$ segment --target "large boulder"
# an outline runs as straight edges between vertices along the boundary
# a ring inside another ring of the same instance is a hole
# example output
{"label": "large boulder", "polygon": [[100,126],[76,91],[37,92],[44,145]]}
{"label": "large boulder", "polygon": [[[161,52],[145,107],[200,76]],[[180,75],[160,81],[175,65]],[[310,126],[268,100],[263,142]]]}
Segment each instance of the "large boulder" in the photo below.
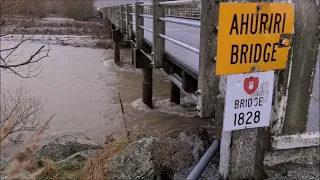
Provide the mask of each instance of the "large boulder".
{"label": "large boulder", "polygon": [[[129,179],[136,180],[140,179],[143,180],[160,180],[165,179],[172,180],[174,179],[179,180],[185,179],[202,156],[210,144],[210,142],[201,137],[203,136],[193,134],[188,132],[184,132],[175,137],[158,138],[150,137],[145,137],[135,141],[129,145],[121,152],[107,161],[105,164],[104,169],[107,179],[118,180],[125,180]],[[217,167],[218,162],[214,161],[204,173],[201,179],[204,180],[212,180],[219,179]]]}
{"label": "large boulder", "polygon": [[103,147],[90,139],[82,133],[69,133],[71,134],[66,134],[56,138],[52,141],[42,147],[37,153],[38,159],[49,159],[55,162],[57,162],[67,158],[72,155],[78,152],[87,150],[98,149],[102,149]]}
{"label": "large boulder", "polygon": [[134,142],[126,147],[125,149],[116,156],[107,161],[104,167],[105,174],[107,175],[107,179],[118,180],[153,180],[156,176],[154,168],[154,164],[151,158],[151,151],[152,147],[156,140],[157,139],[150,137],[152,138],[144,138]]}
{"label": "large boulder", "polygon": [[173,138],[168,137],[160,140],[156,142],[153,148],[152,155],[156,168],[157,176],[161,179],[174,179],[174,174],[186,170],[192,166],[197,163],[204,153],[206,149],[208,142],[202,140],[202,139],[199,135],[193,134],[189,132],[181,132],[177,137]]}

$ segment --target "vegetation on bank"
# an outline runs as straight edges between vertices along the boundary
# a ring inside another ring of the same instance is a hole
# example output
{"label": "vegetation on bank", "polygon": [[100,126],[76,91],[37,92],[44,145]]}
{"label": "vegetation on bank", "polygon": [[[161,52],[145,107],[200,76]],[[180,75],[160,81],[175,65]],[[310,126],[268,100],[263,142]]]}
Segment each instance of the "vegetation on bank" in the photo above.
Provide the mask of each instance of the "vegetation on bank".
{"label": "vegetation on bank", "polygon": [[44,17],[53,16],[66,17],[84,21],[91,20],[94,15],[94,0],[41,0],[37,1],[27,0],[4,0],[3,7],[10,7],[8,8],[3,8],[8,10],[3,12],[6,15],[12,15],[16,16],[17,15],[37,17],[44,18]]}

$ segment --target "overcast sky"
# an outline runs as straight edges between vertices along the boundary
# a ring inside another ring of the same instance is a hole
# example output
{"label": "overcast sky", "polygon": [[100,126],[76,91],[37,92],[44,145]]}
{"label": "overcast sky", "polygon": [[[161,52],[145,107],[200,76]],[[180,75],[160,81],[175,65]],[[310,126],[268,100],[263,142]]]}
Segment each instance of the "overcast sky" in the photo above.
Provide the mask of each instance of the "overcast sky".
{"label": "overcast sky", "polygon": [[[95,5],[97,8],[101,7],[110,6],[124,4],[134,4],[137,0],[96,0]],[[138,0],[140,2],[149,2],[152,0]]]}

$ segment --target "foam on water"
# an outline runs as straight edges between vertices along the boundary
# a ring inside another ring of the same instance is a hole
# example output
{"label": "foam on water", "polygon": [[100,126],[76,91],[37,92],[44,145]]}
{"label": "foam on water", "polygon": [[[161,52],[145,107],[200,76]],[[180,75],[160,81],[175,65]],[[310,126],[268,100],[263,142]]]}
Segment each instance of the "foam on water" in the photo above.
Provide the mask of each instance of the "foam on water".
{"label": "foam on water", "polygon": [[132,106],[136,109],[141,110],[139,111],[154,112],[159,112],[174,115],[185,117],[193,117],[197,116],[195,109],[195,104],[194,104],[186,97],[181,99],[181,103],[180,105],[170,102],[170,99],[162,99],[156,100],[154,97],[153,100],[156,103],[152,104],[154,105],[153,109],[150,108],[142,102],[142,98],[140,98],[132,102]]}

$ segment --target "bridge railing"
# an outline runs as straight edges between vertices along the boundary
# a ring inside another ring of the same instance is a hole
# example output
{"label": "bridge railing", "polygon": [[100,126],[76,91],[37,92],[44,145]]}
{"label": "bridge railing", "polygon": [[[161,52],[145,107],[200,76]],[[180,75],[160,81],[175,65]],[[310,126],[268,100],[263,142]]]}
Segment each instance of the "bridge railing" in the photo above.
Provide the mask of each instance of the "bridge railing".
{"label": "bridge railing", "polygon": [[[185,7],[178,6],[174,6],[172,7],[167,7],[165,11],[166,15],[166,17],[171,17],[187,19],[200,20],[201,18],[201,12],[200,8],[192,6],[183,6]],[[145,9],[145,13],[148,14],[153,14],[153,8],[147,7]]]}
{"label": "bridge railing", "polygon": [[[105,8],[106,18],[110,20],[115,27],[114,28],[119,30],[123,33],[127,40],[131,41],[133,47],[144,55],[149,58],[151,66],[155,68],[159,68],[168,67],[164,69],[169,75],[172,80],[175,84],[177,86],[187,94],[197,103],[199,97],[199,93],[196,93],[197,87],[197,72],[182,63],[181,71],[177,72],[169,72],[168,63],[164,63],[165,49],[165,41],[168,41],[176,45],[186,49],[196,54],[200,53],[199,49],[176,39],[173,37],[166,35],[165,30],[165,23],[168,22],[197,28],[201,28],[200,21],[191,21],[179,18],[172,18],[174,11],[178,12],[177,17],[181,11],[185,14],[178,16],[182,17],[194,11],[190,8],[198,7],[200,1],[190,0],[181,0],[179,1],[156,1],[153,3],[144,3],[138,2],[133,5],[129,4],[125,5],[109,7]],[[152,54],[145,52],[143,47],[145,38],[144,33],[146,32],[152,33],[153,38],[152,49]],[[153,28],[149,28],[144,25],[144,18],[152,19]],[[136,67],[144,68],[145,63],[137,60],[134,63]],[[200,14],[201,10],[195,11],[195,15]],[[175,8],[182,5],[186,8]],[[192,83],[186,83],[188,82],[194,82]]]}

